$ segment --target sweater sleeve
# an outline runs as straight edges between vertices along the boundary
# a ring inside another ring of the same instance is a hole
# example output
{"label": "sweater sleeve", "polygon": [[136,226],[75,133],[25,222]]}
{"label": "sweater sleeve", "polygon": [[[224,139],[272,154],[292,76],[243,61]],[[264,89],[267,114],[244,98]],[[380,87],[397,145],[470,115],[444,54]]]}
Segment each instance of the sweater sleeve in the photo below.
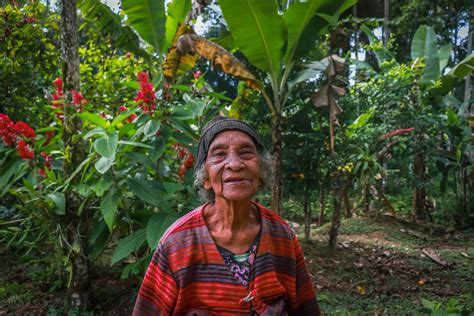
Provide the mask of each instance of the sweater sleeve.
{"label": "sweater sleeve", "polygon": [[168,259],[164,250],[161,242],[160,242],[154,254],[146,273],[138,294],[132,315],[136,316],[149,315],[171,315],[173,311],[179,291],[172,271],[169,265]]}
{"label": "sweater sleeve", "polygon": [[321,315],[312,282],[305,264],[304,255],[302,251],[301,246],[295,234],[293,241],[295,251],[296,261],[296,303],[293,309],[289,314],[292,315]]}

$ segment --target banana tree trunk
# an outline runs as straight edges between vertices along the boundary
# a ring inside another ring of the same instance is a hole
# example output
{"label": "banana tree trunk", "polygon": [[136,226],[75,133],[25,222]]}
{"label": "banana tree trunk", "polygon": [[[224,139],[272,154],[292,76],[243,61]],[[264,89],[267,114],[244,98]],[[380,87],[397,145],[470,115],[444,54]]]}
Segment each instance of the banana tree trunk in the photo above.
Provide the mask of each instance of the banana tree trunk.
{"label": "banana tree trunk", "polygon": [[272,170],[273,174],[272,193],[271,192],[272,198],[271,207],[277,214],[281,214],[282,210],[282,206],[281,202],[282,192],[281,165],[282,134],[282,117],[278,114],[274,114],[272,121]]}
{"label": "banana tree trunk", "polygon": [[[64,145],[64,151],[71,153],[70,157],[64,161],[64,178],[68,178],[76,167],[82,162],[85,156],[85,147],[81,145],[80,138],[74,136],[81,130],[81,121],[74,116],[74,108],[71,104],[71,90],[79,90],[80,82],[80,64],[79,53],[77,11],[76,0],[61,0],[60,4],[61,10],[60,30],[63,83],[65,98],[62,138]],[[79,211],[80,201],[72,192],[68,191],[65,194],[67,213],[60,221],[63,228],[66,233],[63,237],[67,239],[68,249],[64,249],[64,254],[69,260],[71,271],[67,306],[72,309],[88,309],[90,305],[89,290],[90,286],[90,274],[87,256],[85,252],[87,227]]]}

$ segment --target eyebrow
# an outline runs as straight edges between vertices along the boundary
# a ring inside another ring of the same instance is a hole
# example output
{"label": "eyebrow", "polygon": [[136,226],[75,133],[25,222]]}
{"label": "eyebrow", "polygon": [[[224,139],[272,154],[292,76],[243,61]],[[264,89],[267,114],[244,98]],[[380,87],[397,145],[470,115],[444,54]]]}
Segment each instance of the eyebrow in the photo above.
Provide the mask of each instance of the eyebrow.
{"label": "eyebrow", "polygon": [[[222,143],[219,143],[211,145],[208,151],[209,152],[211,152],[218,149],[225,149],[229,147],[226,144]],[[251,148],[256,150],[256,146],[252,143],[254,142],[246,141],[240,146],[239,145],[239,149],[246,148]]]}

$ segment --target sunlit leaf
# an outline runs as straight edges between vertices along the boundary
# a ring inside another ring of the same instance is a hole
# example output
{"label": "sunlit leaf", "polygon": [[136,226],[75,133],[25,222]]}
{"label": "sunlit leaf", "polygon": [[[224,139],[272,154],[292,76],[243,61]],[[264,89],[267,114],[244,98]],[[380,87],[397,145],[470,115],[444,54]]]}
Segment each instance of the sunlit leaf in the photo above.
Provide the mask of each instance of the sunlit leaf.
{"label": "sunlit leaf", "polygon": [[116,248],[112,256],[111,263],[112,265],[116,263],[125,258],[133,252],[138,250],[146,241],[146,229],[139,229],[134,233],[123,238],[119,240]]}

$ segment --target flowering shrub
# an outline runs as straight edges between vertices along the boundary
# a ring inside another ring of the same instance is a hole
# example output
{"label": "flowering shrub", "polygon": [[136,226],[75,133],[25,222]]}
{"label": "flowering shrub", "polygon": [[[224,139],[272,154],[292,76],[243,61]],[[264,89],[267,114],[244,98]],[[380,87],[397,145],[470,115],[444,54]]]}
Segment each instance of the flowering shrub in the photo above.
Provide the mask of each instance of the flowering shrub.
{"label": "flowering shrub", "polygon": [[7,147],[15,147],[18,154],[23,160],[34,160],[34,149],[31,147],[34,146],[34,140],[36,136],[35,132],[27,123],[20,121],[15,123],[5,114],[0,114],[0,137],[3,141]]}
{"label": "flowering shrub", "polygon": [[[22,202],[18,205],[25,215],[35,208],[42,214],[47,232],[54,230],[51,226],[70,212],[88,214],[89,258],[95,260],[106,246],[113,231],[122,236],[112,256],[112,263],[117,263],[133,253],[139,254],[134,263],[124,270],[124,277],[132,272],[139,273],[151,256],[152,252],[165,228],[179,216],[197,205],[197,195],[193,193],[191,171],[196,151],[197,129],[191,127],[213,115],[219,108],[219,100],[212,97],[196,98],[186,93],[179,93],[169,85],[159,81],[156,86],[151,82],[148,72],[141,71],[137,74],[138,82],[129,85],[138,88],[131,98],[124,98],[120,106],[98,107],[77,91],[72,91],[72,104],[76,106],[75,115],[81,120],[83,129],[73,136],[83,138],[86,144],[84,148],[65,149],[62,139],[61,123],[65,104],[63,83],[60,78],[55,80],[50,109],[56,117],[49,126],[35,131],[24,122],[15,122],[5,115],[0,115],[0,136],[3,142],[16,156],[10,155],[6,163],[0,162],[0,175],[11,173],[2,195],[10,193]],[[63,165],[74,154],[74,150],[83,150],[86,154],[84,161],[69,171],[68,178],[64,178]],[[71,194],[78,201],[79,209],[71,209],[68,198]],[[30,216],[25,216],[23,225],[36,225]],[[63,246],[68,244],[64,236],[49,236],[58,239]],[[15,160],[22,161],[21,169]],[[23,190],[24,184],[32,190]],[[22,184],[18,183],[20,178],[24,179]],[[31,240],[35,240],[36,236],[31,236]]]}

